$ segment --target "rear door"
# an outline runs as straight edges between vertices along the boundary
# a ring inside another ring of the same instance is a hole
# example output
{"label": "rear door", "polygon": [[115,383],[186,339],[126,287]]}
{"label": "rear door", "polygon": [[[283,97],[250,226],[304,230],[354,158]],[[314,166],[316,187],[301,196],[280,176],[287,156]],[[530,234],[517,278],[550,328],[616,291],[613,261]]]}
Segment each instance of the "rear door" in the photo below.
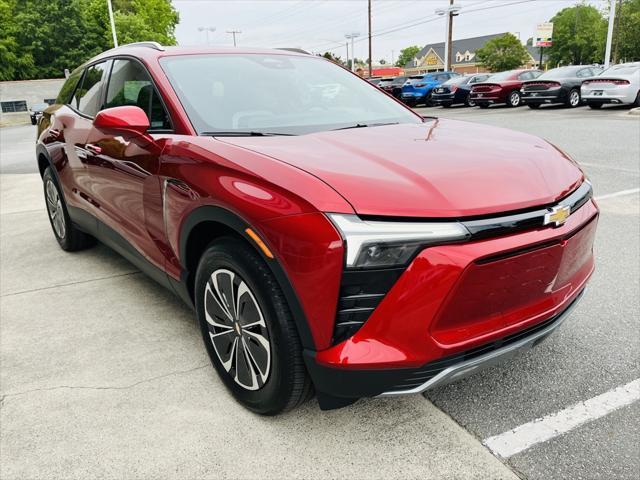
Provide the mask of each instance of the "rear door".
{"label": "rear door", "polygon": [[93,116],[97,113],[102,101],[104,80],[108,62],[102,61],[86,67],[82,73],[82,77],[78,82],[74,92],[66,106],[56,110],[53,116],[54,121],[49,131],[51,135],[57,135],[64,144],[64,151],[66,163],[60,173],[61,179],[65,189],[65,198],[70,206],[81,208],[95,214],[95,200],[93,199],[91,181],[88,170],[88,159],[86,148],[87,139],[92,127]]}
{"label": "rear door", "polygon": [[[164,267],[164,257],[160,251],[164,238],[164,229],[162,219],[162,187],[158,176],[160,156],[165,139],[165,135],[172,132],[171,121],[150,75],[142,63],[132,58],[115,58],[111,69],[104,102],[104,108],[127,106],[139,107],[146,113],[150,124],[147,134],[142,136],[131,133],[103,131],[94,127],[90,131],[87,148],[90,152],[90,173],[93,197],[99,205],[98,219],[109,228],[104,235],[115,232],[156,267]],[[115,242],[121,242],[121,238],[115,238]]]}

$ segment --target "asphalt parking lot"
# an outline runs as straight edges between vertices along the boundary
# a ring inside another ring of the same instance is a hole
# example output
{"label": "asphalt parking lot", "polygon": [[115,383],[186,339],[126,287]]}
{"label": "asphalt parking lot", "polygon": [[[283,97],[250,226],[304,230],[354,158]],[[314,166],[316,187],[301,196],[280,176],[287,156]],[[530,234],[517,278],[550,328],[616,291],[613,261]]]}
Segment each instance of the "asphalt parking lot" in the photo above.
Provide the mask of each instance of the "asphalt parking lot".
{"label": "asphalt parking lot", "polygon": [[[597,269],[582,303],[551,338],[518,359],[421,396],[365,400],[339,411],[321,412],[313,400],[298,410],[274,419],[250,414],[232,401],[210,366],[190,310],[103,245],[74,255],[60,251],[50,231],[33,155],[34,126],[0,128],[0,466],[0,478],[322,478],[635,479],[640,475],[640,404],[636,390],[640,368],[640,118],[615,107],[600,110],[545,108],[535,111],[495,107],[487,110],[460,108],[417,109],[422,113],[516,129],[547,138],[579,161],[591,179],[601,211],[596,247]],[[506,456],[491,450],[491,438],[500,438],[517,427],[540,424],[551,416],[565,420],[566,434],[551,434],[548,440],[524,439],[521,452]],[[609,406],[621,397],[620,386],[627,394],[625,405],[596,416],[590,405],[604,394]],[[587,409],[582,423],[574,421],[581,406]]]}

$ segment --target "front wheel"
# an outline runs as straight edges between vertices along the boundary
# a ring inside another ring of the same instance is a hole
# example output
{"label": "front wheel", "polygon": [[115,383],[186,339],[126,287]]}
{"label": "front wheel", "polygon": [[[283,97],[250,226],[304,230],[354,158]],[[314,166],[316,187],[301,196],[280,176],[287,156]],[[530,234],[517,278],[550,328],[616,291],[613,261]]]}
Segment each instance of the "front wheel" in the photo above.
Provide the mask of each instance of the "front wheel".
{"label": "front wheel", "polygon": [[302,349],[293,318],[282,291],[265,263],[256,251],[238,237],[223,237],[212,244],[202,256],[197,271],[195,283],[195,295],[196,311],[204,342],[211,361],[223,382],[238,402],[250,410],[260,414],[271,415],[292,409],[307,399],[312,387],[302,359]]}
{"label": "front wheel", "polygon": [[517,107],[520,105],[521,101],[521,96],[519,92],[514,90],[509,95],[507,101],[507,105],[510,107]]}
{"label": "front wheel", "polygon": [[569,93],[566,104],[569,108],[575,108],[579,106],[581,101],[580,93],[577,89],[572,89]]}

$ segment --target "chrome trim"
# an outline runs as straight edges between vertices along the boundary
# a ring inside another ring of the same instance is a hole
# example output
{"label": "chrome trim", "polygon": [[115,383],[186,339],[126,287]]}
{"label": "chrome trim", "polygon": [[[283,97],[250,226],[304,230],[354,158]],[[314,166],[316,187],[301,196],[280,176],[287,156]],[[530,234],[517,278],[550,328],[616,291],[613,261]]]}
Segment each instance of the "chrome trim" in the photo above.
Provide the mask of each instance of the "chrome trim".
{"label": "chrome trim", "polygon": [[411,389],[406,390],[385,392],[378,396],[393,396],[420,393],[425,391],[460,379],[505,360],[533,347],[538,342],[542,340],[560,326],[563,322],[574,309],[584,295],[584,288],[571,303],[559,316],[557,320],[546,328],[510,345],[493,351],[481,356],[450,366],[431,379],[419,386]]}

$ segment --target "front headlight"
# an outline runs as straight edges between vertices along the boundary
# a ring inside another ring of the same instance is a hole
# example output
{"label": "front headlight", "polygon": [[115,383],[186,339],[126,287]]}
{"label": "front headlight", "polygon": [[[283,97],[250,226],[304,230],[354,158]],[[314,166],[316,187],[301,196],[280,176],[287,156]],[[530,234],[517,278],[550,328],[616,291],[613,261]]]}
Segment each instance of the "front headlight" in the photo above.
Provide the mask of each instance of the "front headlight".
{"label": "front headlight", "polygon": [[412,222],[374,221],[362,220],[357,215],[343,214],[326,214],[341,233],[346,242],[346,262],[347,268],[380,268],[405,265],[411,260],[418,250],[428,245],[445,243],[464,240],[471,236],[469,232],[462,224],[455,222]]}

